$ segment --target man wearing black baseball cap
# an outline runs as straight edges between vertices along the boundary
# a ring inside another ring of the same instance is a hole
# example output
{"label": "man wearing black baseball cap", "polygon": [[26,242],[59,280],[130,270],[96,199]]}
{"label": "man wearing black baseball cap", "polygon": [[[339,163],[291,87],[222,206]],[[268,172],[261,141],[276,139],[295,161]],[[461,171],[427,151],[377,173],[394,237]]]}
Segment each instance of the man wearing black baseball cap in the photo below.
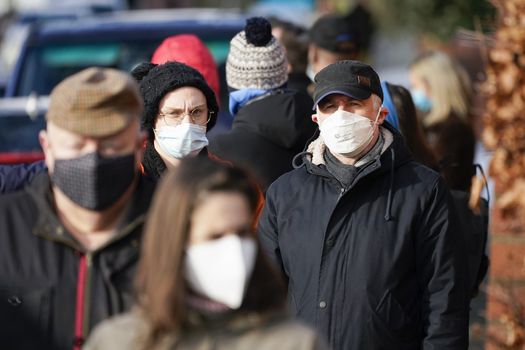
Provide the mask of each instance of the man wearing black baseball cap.
{"label": "man wearing black baseball cap", "polygon": [[328,14],[319,18],[312,26],[309,31],[308,64],[308,73],[312,79],[315,74],[328,65],[341,60],[345,60],[356,59],[360,52],[360,43],[359,32],[348,19],[343,16],[336,14]]}
{"label": "man wearing black baseball cap", "polygon": [[398,132],[384,120],[388,111],[382,105],[382,94],[379,77],[372,67],[360,62],[347,60],[328,65],[315,76],[314,104],[316,113],[311,118],[319,125],[320,135],[302,156],[303,163],[274,182],[267,191],[265,206],[258,227],[260,239],[267,254],[286,276],[291,310],[300,318],[318,328],[335,350],[380,349],[466,349],[468,345],[468,313],[469,305],[466,263],[466,247],[458,227],[449,192],[439,174],[415,162]]}

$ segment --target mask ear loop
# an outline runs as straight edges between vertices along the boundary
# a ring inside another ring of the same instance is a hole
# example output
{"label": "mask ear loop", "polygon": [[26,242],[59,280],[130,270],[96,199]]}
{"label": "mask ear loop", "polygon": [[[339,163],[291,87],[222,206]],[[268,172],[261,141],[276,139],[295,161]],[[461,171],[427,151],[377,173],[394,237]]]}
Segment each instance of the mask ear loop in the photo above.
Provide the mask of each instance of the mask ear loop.
{"label": "mask ear loop", "polygon": [[376,125],[377,125],[377,121],[382,109],[383,105],[381,105],[379,110],[374,121],[373,122],[370,120],[371,124],[372,122],[372,127],[369,133],[368,139],[367,141],[362,147],[360,152],[368,147],[372,141],[373,137],[374,130]]}

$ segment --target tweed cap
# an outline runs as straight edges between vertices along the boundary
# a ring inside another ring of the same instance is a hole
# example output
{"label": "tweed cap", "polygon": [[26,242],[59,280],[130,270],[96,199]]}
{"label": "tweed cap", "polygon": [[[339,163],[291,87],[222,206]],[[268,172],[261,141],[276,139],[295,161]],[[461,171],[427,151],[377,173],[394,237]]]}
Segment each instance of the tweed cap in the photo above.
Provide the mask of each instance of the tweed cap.
{"label": "tweed cap", "polygon": [[284,49],[277,39],[272,36],[270,23],[262,17],[248,18],[245,30],[236,35],[230,42],[230,49],[227,60],[226,67],[226,79],[229,87],[237,90],[250,88],[267,90],[277,88],[282,86],[287,82],[288,78],[287,69],[288,65]]}
{"label": "tweed cap", "polygon": [[143,110],[143,104],[137,84],[130,75],[114,69],[93,67],[88,68],[65,79],[54,88],[50,96],[49,108],[46,115],[46,119],[59,127],[85,136],[96,137],[102,137],[114,134],[122,130],[133,120],[139,120]]}

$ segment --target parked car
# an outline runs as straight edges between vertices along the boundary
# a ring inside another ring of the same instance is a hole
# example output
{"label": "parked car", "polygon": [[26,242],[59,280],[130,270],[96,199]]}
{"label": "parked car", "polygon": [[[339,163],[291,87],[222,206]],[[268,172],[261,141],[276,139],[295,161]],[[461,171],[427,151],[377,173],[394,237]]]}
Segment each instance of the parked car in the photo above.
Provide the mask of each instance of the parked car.
{"label": "parked car", "polygon": [[[68,76],[90,66],[112,67],[125,71],[129,71],[140,62],[149,61],[154,50],[168,36],[188,33],[197,35],[209,48],[217,64],[221,81],[221,109],[217,126],[212,132],[219,132],[228,128],[231,123],[231,117],[227,112],[228,93],[225,81],[225,63],[229,49],[229,43],[232,37],[244,28],[245,19],[239,12],[232,10],[199,9],[127,11],[110,13],[38,24],[31,26],[7,85],[5,96],[10,98],[28,96],[47,96],[56,84]],[[37,142],[37,131],[34,124],[22,124],[9,125],[10,130],[32,140],[28,145]],[[1,139],[6,151],[10,149],[9,144]]]}
{"label": "parked car", "polygon": [[61,3],[51,8],[36,8],[17,12],[8,22],[2,35],[2,39],[0,47],[0,95],[4,95],[8,77],[20,53],[21,48],[29,33],[30,28],[35,25],[58,20],[69,20],[78,19],[85,16],[89,16],[116,11],[118,7],[109,5],[83,4],[77,0],[74,4],[66,5]]}
{"label": "parked car", "polygon": [[45,112],[48,106],[48,98],[44,97],[39,98],[34,95],[27,97],[21,97],[0,99],[0,164],[7,164],[28,163],[43,159],[43,154],[39,143],[38,136],[39,131],[45,127]]}

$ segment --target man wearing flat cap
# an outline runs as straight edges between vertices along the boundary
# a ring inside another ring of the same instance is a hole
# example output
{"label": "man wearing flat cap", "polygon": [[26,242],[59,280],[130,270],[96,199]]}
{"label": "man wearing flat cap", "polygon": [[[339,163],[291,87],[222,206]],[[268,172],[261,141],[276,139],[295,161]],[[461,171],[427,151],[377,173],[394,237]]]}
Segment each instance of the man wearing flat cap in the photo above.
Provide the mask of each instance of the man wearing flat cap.
{"label": "man wearing flat cap", "polygon": [[40,138],[48,171],[37,175],[28,187],[22,191],[0,196],[0,345],[6,349],[79,349],[88,333],[97,323],[112,315],[127,310],[132,302],[132,280],[139,254],[138,249],[145,214],[154,187],[140,176],[139,167],[145,134],[140,131],[140,121],[143,105],[136,83],[129,75],[113,69],[89,68],[62,81],[51,93],[46,130],[41,131]]}
{"label": "man wearing flat cap", "polygon": [[378,75],[371,67],[360,62],[346,60],[327,66],[316,75],[314,96],[315,112],[311,119],[319,125],[320,137],[310,144],[297,168],[279,178],[268,188],[265,206],[258,226],[260,239],[266,252],[282,271],[287,279],[290,309],[300,318],[314,326],[325,336],[334,350],[415,349],[466,349],[468,345],[468,299],[466,248],[452,207],[450,195],[441,177],[435,172],[415,162],[397,131],[384,121],[387,111],[382,105],[383,96]]}

